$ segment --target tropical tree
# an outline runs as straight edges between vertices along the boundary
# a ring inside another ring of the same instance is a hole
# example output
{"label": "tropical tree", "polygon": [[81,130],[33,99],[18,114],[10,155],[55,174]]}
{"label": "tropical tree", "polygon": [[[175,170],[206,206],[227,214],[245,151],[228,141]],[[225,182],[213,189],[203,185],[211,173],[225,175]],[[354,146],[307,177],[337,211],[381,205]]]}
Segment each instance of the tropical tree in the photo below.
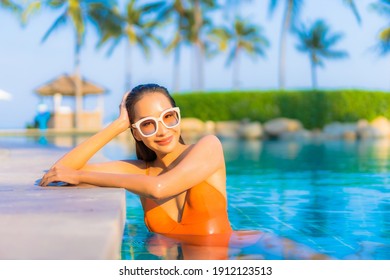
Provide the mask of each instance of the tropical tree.
{"label": "tropical tree", "polygon": [[212,34],[216,36],[219,43],[219,50],[223,50],[228,49],[228,56],[226,64],[229,65],[233,63],[232,80],[234,89],[239,89],[240,58],[242,53],[246,53],[252,57],[263,56],[265,55],[265,48],[269,46],[269,43],[262,30],[260,27],[242,19],[236,17],[232,28],[221,27],[213,30]]}
{"label": "tropical tree", "polygon": [[390,54],[390,0],[378,0],[378,1],[372,4],[371,3],[371,8],[380,15],[386,18],[387,20],[387,24],[380,31],[378,35],[378,43],[376,47],[376,48],[380,55],[383,55]]}
{"label": "tropical tree", "polygon": [[14,12],[20,12],[21,10],[21,6],[13,1],[9,0],[0,0],[0,8],[7,10],[10,10]]}
{"label": "tropical tree", "polygon": [[354,0],[341,0],[343,4],[349,8],[352,12],[354,14],[355,18],[359,25],[360,23],[361,25],[361,21],[362,21],[358,10],[357,8]]}
{"label": "tropical tree", "polygon": [[187,26],[188,41],[193,45],[194,54],[196,70],[195,73],[196,81],[194,84],[194,89],[202,91],[204,87],[204,58],[205,58],[208,46],[207,45],[207,35],[211,32],[212,28],[212,22],[208,16],[209,12],[217,8],[217,0],[192,0],[190,9],[192,11],[189,13],[188,18],[189,23]]}
{"label": "tropical tree", "polygon": [[24,14],[25,21],[30,17],[30,16],[43,8],[47,8],[55,11],[59,11],[59,15],[54,22],[46,32],[42,38],[42,42],[46,41],[54,31],[66,26],[70,26],[73,30],[74,34],[74,68],[75,90],[76,105],[75,118],[75,122],[76,128],[80,128],[81,120],[81,113],[83,109],[82,94],[82,85],[80,67],[81,49],[85,41],[86,29],[89,23],[98,28],[98,23],[103,19],[109,20],[110,11],[115,3],[114,1],[92,0],[45,0],[43,1],[34,1],[29,4]]}
{"label": "tropical tree", "polygon": [[311,68],[312,86],[315,90],[317,87],[317,79],[316,70],[318,66],[323,67],[325,59],[339,59],[347,57],[348,55],[346,51],[333,49],[334,45],[338,43],[343,37],[343,33],[332,33],[328,25],[322,20],[317,20],[311,26],[307,27],[302,24],[301,27],[296,29],[296,34],[299,41],[296,47],[298,51],[308,54],[310,60]]}
{"label": "tropical tree", "polygon": [[124,13],[122,13],[117,9],[112,10],[116,20],[114,21],[110,21],[110,24],[105,24],[101,25],[101,39],[98,46],[111,42],[111,46],[108,53],[110,55],[113,51],[122,41],[126,41],[125,58],[125,90],[129,90],[133,84],[131,67],[133,63],[132,62],[132,51],[135,46],[138,46],[148,58],[150,51],[150,42],[153,42],[161,46],[161,40],[155,36],[153,31],[160,23],[152,13],[157,11],[163,7],[163,1],[138,5],[136,4],[136,0],[130,0],[126,5]]}
{"label": "tropical tree", "polygon": [[[283,17],[282,22],[282,29],[280,35],[279,58],[279,63],[278,78],[279,88],[284,89],[286,77],[285,79],[286,58],[287,36],[288,32],[293,31],[295,24],[298,20],[300,11],[303,6],[305,0],[270,0],[269,9],[269,13],[272,15],[280,2],[284,1],[285,5]],[[359,24],[361,20],[354,1],[352,0],[342,0],[343,4],[347,5],[351,9],[355,16]]]}
{"label": "tropical tree", "polygon": [[159,19],[168,21],[172,20],[174,27],[174,33],[172,38],[168,42],[165,48],[166,53],[174,52],[173,79],[173,91],[178,92],[180,88],[180,67],[181,49],[182,45],[188,41],[188,35],[186,32],[190,29],[189,26],[190,10],[184,6],[183,0],[174,0],[167,3],[161,11],[158,16]]}
{"label": "tropical tree", "polygon": [[[287,34],[292,28],[298,16],[300,10],[303,4],[303,0],[286,0],[284,12],[282,21],[283,21],[282,25],[282,29],[280,35],[279,58],[279,69],[278,78],[279,88],[284,89],[285,87],[285,74],[286,56],[287,38]],[[275,0],[271,0],[269,8],[270,13],[272,14],[276,8],[276,6],[282,1]]]}

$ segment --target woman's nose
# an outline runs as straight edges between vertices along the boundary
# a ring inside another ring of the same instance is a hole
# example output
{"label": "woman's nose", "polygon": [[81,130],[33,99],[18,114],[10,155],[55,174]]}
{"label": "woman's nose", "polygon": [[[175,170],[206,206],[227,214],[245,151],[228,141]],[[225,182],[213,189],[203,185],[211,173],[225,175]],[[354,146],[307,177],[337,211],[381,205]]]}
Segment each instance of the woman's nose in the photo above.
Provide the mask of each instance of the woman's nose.
{"label": "woman's nose", "polygon": [[157,135],[165,135],[168,129],[165,127],[161,121],[159,121],[158,124],[157,131]]}

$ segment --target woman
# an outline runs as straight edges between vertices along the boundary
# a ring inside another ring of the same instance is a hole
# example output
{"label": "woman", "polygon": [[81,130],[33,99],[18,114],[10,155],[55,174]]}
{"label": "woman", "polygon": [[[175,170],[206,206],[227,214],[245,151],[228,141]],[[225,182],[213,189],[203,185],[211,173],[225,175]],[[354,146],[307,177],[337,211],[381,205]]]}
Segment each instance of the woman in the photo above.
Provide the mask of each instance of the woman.
{"label": "woman", "polygon": [[[86,183],[104,187],[115,187],[124,188],[140,196],[145,213],[145,223],[152,232],[168,234],[187,234],[202,235],[228,233],[232,231],[228,220],[226,207],[225,166],[221,144],[215,136],[210,135],[204,137],[194,145],[185,145],[181,137],[180,130],[180,111],[176,106],[174,101],[165,88],[154,84],[139,85],[124,96],[120,106],[120,113],[118,118],[107,127],[75,148],[58,161],[42,178],[40,185],[45,186],[53,182],[60,181],[75,185],[82,183]],[[129,127],[135,139],[138,160],[128,161],[118,161],[96,164],[87,164],[89,159],[106,144]]]}
{"label": "woman", "polygon": [[[139,195],[144,211],[145,224],[151,232],[164,235],[164,238],[155,238],[154,242],[163,240],[161,244],[172,244],[163,239],[167,237],[180,241],[183,248],[193,248],[186,253],[189,258],[201,258],[222,259],[228,257],[228,245],[235,244],[239,246],[264,242],[265,235],[261,232],[233,232],[229,222],[227,211],[225,162],[221,142],[213,135],[204,136],[194,145],[186,145],[181,137],[180,124],[180,111],[166,89],[156,84],[148,84],[135,87],[132,91],[124,96],[121,103],[119,117],[108,126],[72,150],[63,157],[43,176],[40,185],[45,187],[54,182],[64,182],[74,185],[86,183],[104,187],[115,187],[122,188]],[[96,164],[87,164],[88,160],[107,143],[130,127],[136,143],[136,151],[138,160],[118,161]],[[280,239],[279,246],[283,247],[280,251],[281,257],[286,257],[285,239]],[[292,243],[288,241],[289,255],[292,251]],[[261,251],[267,248],[262,244]]]}

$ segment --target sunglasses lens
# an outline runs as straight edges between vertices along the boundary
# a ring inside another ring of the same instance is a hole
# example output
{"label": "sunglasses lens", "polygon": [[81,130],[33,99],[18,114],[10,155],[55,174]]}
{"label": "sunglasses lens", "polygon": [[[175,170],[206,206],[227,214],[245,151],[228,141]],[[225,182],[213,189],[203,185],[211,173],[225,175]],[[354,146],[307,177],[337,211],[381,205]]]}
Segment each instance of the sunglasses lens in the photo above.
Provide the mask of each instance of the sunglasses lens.
{"label": "sunglasses lens", "polygon": [[176,126],[179,122],[179,116],[177,112],[173,110],[165,113],[162,119],[166,127],[169,128]]}
{"label": "sunglasses lens", "polygon": [[158,118],[150,117],[143,119],[145,120],[140,120],[140,122],[137,127],[139,128],[143,135],[147,137],[155,134],[158,128],[158,121],[162,121],[165,127],[170,128],[172,128],[178,125],[180,121],[180,114],[174,109],[170,109],[172,110],[165,111],[165,113]]}
{"label": "sunglasses lens", "polygon": [[155,121],[149,119],[142,122],[141,123],[139,127],[143,134],[147,136],[152,134],[155,133],[156,129],[157,129],[157,125]]}

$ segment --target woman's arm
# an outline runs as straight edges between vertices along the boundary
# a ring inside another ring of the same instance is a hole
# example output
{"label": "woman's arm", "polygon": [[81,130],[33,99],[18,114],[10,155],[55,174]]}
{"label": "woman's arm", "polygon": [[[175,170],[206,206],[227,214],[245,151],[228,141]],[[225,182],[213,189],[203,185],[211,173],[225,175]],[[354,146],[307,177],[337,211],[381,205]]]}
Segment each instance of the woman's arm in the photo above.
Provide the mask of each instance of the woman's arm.
{"label": "woman's arm", "polygon": [[85,166],[89,159],[97,153],[101,148],[118,135],[128,129],[130,125],[126,108],[125,103],[128,93],[123,96],[120,106],[119,105],[120,111],[119,117],[116,120],[106,127],[101,131],[89,138],[85,141],[73,149],[55,163],[52,168],[58,166],[63,166],[71,168],[78,170]]}
{"label": "woman's arm", "polygon": [[63,166],[75,169],[77,170],[83,168],[88,161],[105,145],[118,135],[126,130],[125,126],[120,122],[120,121],[116,120],[101,131],[97,133],[83,142],[66,154],[55,163],[52,168],[56,166]]}
{"label": "woman's arm", "polygon": [[[153,199],[164,199],[178,194],[207,179],[219,170],[224,170],[225,166],[222,147],[220,142],[217,137],[210,135],[202,138],[174,168],[161,175],[155,176],[151,176],[136,174],[117,174],[98,172],[94,172],[83,170],[70,170],[66,167],[60,166],[51,169],[42,180],[41,185],[46,187],[50,182],[59,181],[64,181],[73,184],[86,183],[96,185],[103,187],[115,187],[124,188],[136,194]],[[62,174],[68,174],[66,177]],[[73,175],[69,176],[70,172]]]}

